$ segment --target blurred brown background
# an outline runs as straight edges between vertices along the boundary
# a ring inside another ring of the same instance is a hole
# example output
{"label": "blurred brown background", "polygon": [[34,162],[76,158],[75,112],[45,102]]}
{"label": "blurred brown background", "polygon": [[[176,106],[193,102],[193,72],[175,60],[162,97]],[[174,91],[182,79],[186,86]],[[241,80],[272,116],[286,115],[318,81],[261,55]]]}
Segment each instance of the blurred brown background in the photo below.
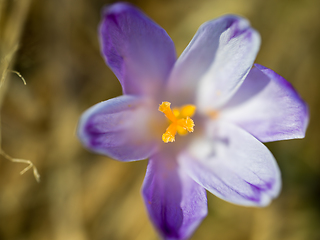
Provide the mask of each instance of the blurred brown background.
{"label": "blurred brown background", "polygon": [[[5,157],[0,157],[0,240],[86,240],[159,239],[148,219],[140,193],[147,162],[122,163],[85,151],[77,139],[75,132],[78,119],[82,112],[94,104],[121,94],[121,87],[114,75],[106,66],[100,54],[97,31],[102,6],[114,2],[105,0],[0,0],[0,76],[6,76],[5,82],[0,89],[2,149],[11,156],[32,160],[41,175],[41,183],[36,183],[31,170],[20,177],[19,172],[27,165],[9,162]],[[261,50],[256,61],[272,69],[290,81],[309,104],[311,117],[306,139],[278,142],[267,144],[277,159],[282,172],[283,188],[281,195],[267,208],[261,209],[240,207],[225,202],[208,193],[209,214],[195,233],[192,239],[239,240],[313,240],[320,239],[320,151],[319,143],[320,127],[318,123],[320,98],[320,0],[168,0],[130,0],[165,29],[175,42],[178,54],[182,52],[198,28],[203,22],[227,13],[235,13],[247,17],[262,36]],[[5,69],[18,70],[28,82],[25,87],[17,75]]]}

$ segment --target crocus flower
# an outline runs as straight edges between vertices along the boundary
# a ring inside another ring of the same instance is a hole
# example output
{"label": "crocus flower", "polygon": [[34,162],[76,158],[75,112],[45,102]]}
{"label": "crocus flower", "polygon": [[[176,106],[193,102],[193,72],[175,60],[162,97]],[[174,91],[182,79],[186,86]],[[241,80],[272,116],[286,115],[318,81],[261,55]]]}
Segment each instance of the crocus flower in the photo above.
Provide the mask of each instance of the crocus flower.
{"label": "crocus flower", "polygon": [[123,95],[97,104],[85,112],[81,117],[78,128],[79,138],[88,149],[124,162],[149,159],[146,175],[143,185],[142,192],[148,214],[160,235],[165,239],[188,239],[207,213],[206,189],[220,198],[238,205],[262,207],[268,205],[272,199],[278,196],[281,186],[280,172],[274,157],[261,142],[266,142],[304,137],[308,121],[308,108],[290,83],[270,69],[254,63],[260,44],[259,34],[250,26],[247,20],[238,16],[227,15],[203,24],[180,57],[176,60],[174,44],[165,31],[136,8],[126,3],[117,3],[104,8],[100,31],[100,39],[103,57],[122,85]]}

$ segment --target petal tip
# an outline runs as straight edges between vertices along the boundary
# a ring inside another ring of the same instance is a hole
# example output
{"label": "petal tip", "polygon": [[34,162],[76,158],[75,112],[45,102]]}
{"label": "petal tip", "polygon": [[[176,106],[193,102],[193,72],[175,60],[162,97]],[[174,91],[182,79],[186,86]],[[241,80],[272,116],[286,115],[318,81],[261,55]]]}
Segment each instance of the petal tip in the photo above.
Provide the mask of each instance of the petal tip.
{"label": "petal tip", "polygon": [[122,2],[117,2],[117,3],[106,5],[102,10],[102,15],[104,16],[108,15],[112,13],[117,14],[115,13],[120,13],[129,9],[130,8],[135,8],[134,6],[128,3]]}
{"label": "petal tip", "polygon": [[[309,120],[309,111],[307,103],[303,99],[290,82],[272,70],[259,64],[254,64],[254,69],[252,70],[257,73],[262,74],[260,78],[264,76],[270,79],[270,83],[266,89],[264,95],[259,95],[265,97],[266,101],[269,101],[269,105],[274,107],[268,109],[271,111],[278,108],[279,109],[274,116],[277,121],[274,121],[273,125],[275,128],[268,130],[268,137],[257,137],[263,142],[267,142],[280,140],[299,139],[304,138],[308,126]],[[270,99],[272,98],[266,99],[273,94],[275,97],[272,99],[278,99],[273,102]],[[259,100],[262,101],[262,98]]]}

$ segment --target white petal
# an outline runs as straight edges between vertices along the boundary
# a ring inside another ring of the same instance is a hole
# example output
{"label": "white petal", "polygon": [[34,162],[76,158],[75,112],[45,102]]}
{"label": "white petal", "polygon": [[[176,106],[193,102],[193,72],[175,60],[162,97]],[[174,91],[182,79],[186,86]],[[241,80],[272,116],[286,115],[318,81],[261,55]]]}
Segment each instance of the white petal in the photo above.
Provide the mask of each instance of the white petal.
{"label": "white petal", "polygon": [[307,104],[301,98],[289,82],[273,71],[260,65],[256,65],[251,71],[238,91],[221,111],[220,116],[222,120],[234,123],[247,131],[263,142],[297,138],[303,138],[308,124],[309,117]]}
{"label": "white petal", "polygon": [[258,33],[250,27],[249,23],[246,19],[236,16],[229,15],[207,22],[200,27],[196,34],[175,65],[170,76],[168,89],[176,96],[181,99],[189,98],[191,103],[195,98],[195,92],[197,96],[198,105],[205,110],[209,108],[216,108],[224,103],[232,95],[242,82],[252,66],[260,45],[260,38]]}
{"label": "white petal", "polygon": [[187,151],[180,155],[179,161],[188,174],[199,184],[217,196],[225,200],[236,204],[250,206],[265,206],[269,204],[271,200],[278,195],[281,187],[281,183],[280,172],[273,156],[267,148],[250,134],[235,126],[219,122],[211,125],[207,129],[210,134],[205,138],[194,142]]}

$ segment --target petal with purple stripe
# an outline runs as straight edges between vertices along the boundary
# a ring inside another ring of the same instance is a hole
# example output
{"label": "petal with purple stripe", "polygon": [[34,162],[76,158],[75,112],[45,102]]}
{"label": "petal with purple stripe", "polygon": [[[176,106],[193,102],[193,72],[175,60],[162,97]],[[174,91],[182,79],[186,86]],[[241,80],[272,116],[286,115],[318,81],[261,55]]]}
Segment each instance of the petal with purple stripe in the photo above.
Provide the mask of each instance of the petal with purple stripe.
{"label": "petal with purple stripe", "polygon": [[254,61],[260,45],[260,36],[255,30],[251,28],[249,22],[245,19],[237,16],[227,15],[203,24],[199,29],[194,37],[188,46],[179,58],[171,73],[169,83],[169,90],[175,93],[179,92],[186,97],[190,96],[195,99],[194,91],[198,84],[197,95],[198,106],[205,110],[215,108],[222,105],[235,91],[240,85],[251,68]]}
{"label": "petal with purple stripe", "polygon": [[238,91],[222,110],[220,115],[222,119],[238,125],[253,135],[261,141],[265,142],[289,139],[298,138],[304,138],[309,119],[308,108],[306,104],[292,86],[291,84],[282,77],[266,67],[257,64],[250,72],[243,84]]}
{"label": "petal with purple stripe", "polygon": [[184,172],[180,170],[175,159],[164,154],[152,156],[149,162],[146,175],[143,186],[143,196],[150,218],[161,235],[165,239],[188,239],[203,219],[207,214],[207,202],[205,189],[196,183]]}
{"label": "petal with purple stripe", "polygon": [[278,196],[281,186],[280,172],[274,158],[268,149],[254,137],[240,128],[230,124],[217,122],[209,124],[207,131],[209,134],[206,139],[195,140],[190,146],[188,150],[179,156],[179,161],[187,173],[198,183],[217,196],[232,203],[248,206],[267,206],[273,198]]}
{"label": "petal with purple stripe", "polygon": [[148,128],[149,123],[148,122],[150,113],[145,105],[145,99],[140,98],[128,95],[125,95],[96,104],[85,112],[80,119],[78,130],[78,136],[84,146],[93,151],[116,159],[122,161],[128,161],[141,160],[149,157],[155,150],[155,141],[153,141]]}
{"label": "petal with purple stripe", "polygon": [[103,18],[100,25],[100,42],[102,50],[102,54],[106,62],[118,78],[122,86],[124,94],[147,94],[152,95],[158,93],[159,89],[163,88],[168,76],[175,61],[176,57],[174,45],[171,39],[163,29],[146,16],[139,10],[131,5],[126,3],[116,3],[104,9]]}

